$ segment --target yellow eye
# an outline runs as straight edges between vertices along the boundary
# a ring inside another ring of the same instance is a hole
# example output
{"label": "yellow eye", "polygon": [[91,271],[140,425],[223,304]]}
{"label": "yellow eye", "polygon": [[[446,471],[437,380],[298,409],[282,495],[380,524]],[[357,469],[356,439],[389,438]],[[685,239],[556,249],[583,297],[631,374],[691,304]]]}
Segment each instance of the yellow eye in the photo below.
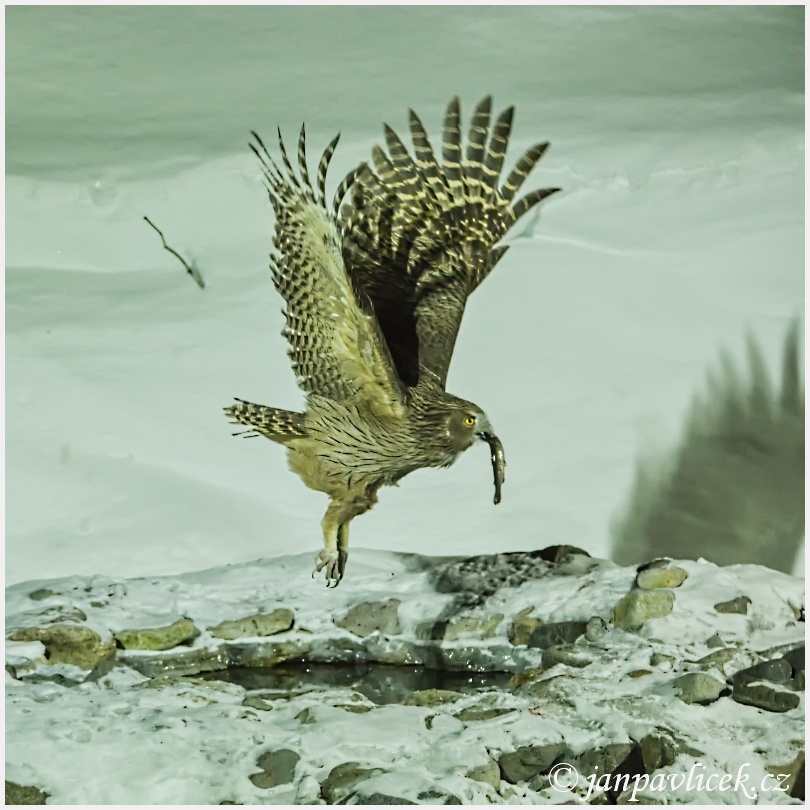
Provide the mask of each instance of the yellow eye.
{"label": "yellow eye", "polygon": [[471,427],[475,425],[476,421],[475,417],[471,416],[467,416],[464,421],[465,425]]}

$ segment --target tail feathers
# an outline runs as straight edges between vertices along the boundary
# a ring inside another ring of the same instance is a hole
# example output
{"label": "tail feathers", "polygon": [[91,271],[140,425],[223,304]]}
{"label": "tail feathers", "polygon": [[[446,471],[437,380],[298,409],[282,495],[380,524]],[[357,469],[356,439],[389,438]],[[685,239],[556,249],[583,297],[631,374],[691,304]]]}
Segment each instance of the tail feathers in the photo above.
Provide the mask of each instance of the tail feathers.
{"label": "tail feathers", "polygon": [[249,430],[234,434],[250,438],[262,435],[269,439],[283,444],[293,439],[306,436],[303,414],[256,404],[237,399],[237,404],[224,408],[226,415],[231,419],[232,423],[248,426]]}

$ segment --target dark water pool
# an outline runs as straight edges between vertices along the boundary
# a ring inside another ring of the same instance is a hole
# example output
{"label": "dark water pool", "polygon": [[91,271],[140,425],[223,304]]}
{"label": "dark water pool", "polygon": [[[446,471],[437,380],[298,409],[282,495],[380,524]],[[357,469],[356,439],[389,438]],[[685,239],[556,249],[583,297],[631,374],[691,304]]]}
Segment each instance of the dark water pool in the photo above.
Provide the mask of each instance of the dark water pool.
{"label": "dark water pool", "polygon": [[240,685],[252,692],[290,693],[330,687],[350,688],[377,704],[401,703],[415,691],[427,689],[442,689],[469,693],[505,689],[512,675],[504,672],[467,672],[432,670],[427,668],[378,664],[339,664],[296,662],[289,662],[270,668],[237,668],[207,673],[198,677],[213,680],[222,680]]}

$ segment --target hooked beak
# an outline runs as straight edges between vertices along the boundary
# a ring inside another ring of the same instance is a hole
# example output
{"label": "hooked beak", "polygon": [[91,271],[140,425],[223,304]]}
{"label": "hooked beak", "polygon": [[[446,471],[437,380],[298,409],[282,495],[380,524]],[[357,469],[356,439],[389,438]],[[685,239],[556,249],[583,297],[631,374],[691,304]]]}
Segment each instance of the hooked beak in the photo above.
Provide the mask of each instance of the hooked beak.
{"label": "hooked beak", "polygon": [[490,446],[495,492],[493,501],[495,505],[499,504],[501,500],[501,487],[505,480],[505,472],[506,462],[503,447],[499,439],[495,434],[485,431],[476,434]]}

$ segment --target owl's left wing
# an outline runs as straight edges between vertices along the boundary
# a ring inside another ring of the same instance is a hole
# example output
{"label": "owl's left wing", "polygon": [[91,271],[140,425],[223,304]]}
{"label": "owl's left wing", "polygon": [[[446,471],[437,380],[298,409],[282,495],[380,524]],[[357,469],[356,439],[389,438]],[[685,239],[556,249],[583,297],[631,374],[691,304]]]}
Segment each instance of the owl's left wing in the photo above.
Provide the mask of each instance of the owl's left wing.
{"label": "owl's left wing", "polygon": [[508,249],[497,244],[524,214],[559,189],[544,187],[515,200],[520,186],[549,146],[542,142],[527,150],[504,180],[500,179],[512,124],[513,108],[505,109],[490,127],[491,97],[485,97],[472,114],[465,156],[462,150],[459,100],[452,99],[445,112],[441,164],[437,159],[420,118],[410,110],[410,128],[413,145],[413,157],[390,126],[384,127],[388,153],[376,146],[372,152],[374,168],[366,167],[352,185],[351,198],[341,213],[346,227],[345,253],[352,281],[370,298],[401,378],[408,385],[417,385],[427,377],[444,388],[456,338],[468,298]]}
{"label": "owl's left wing", "polygon": [[402,415],[405,394],[373,310],[355,290],[347,274],[343,259],[343,234],[337,224],[335,212],[360,170],[350,173],[338,187],[331,209],[327,208],[325,193],[326,174],[339,137],[329,144],[320,161],[315,189],[310,181],[305,152],[305,132],[302,126],[298,147],[298,174],[293,170],[279,132],[279,148],[284,167],[283,172],[254,131],[251,148],[261,162],[268,192],[275,214],[274,245],[278,254],[269,259],[274,283],[284,300],[286,324],[283,333],[289,342],[289,353],[299,386],[305,391],[331,400],[363,403],[379,416]]}

